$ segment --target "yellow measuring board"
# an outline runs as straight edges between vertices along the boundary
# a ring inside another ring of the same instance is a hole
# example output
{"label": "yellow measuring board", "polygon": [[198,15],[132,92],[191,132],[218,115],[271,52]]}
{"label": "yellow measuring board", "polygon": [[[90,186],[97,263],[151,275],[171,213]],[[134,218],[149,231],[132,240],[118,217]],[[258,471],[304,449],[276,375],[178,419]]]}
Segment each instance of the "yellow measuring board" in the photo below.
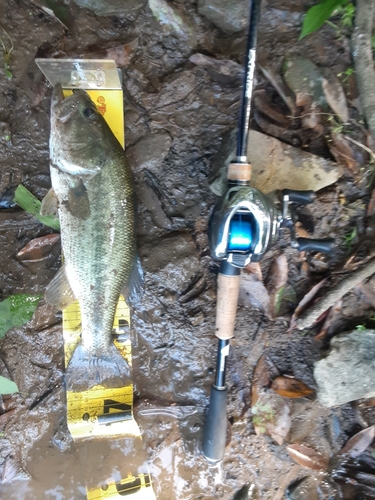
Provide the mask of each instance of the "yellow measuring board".
{"label": "yellow measuring board", "polygon": [[[87,391],[77,392],[67,391],[67,415],[68,427],[74,440],[90,437],[136,436],[140,436],[140,430],[133,417],[133,384],[119,388],[112,388],[108,389],[101,386],[96,386]],[[79,304],[75,301],[63,311],[63,331],[65,355],[65,368],[68,364],[71,356],[80,340],[80,328],[81,322]],[[121,295],[116,311],[113,330],[114,334],[114,343],[130,367],[131,365],[131,344],[129,334],[124,333],[124,329],[129,332],[130,320],[130,311]]]}
{"label": "yellow measuring board", "polygon": [[142,473],[135,476],[131,475],[117,483],[110,483],[100,488],[91,489],[87,489],[87,500],[100,500],[108,499],[112,500],[121,499],[125,496],[130,497],[131,495],[131,500],[156,500],[152,487],[151,479],[149,474],[142,474]]}

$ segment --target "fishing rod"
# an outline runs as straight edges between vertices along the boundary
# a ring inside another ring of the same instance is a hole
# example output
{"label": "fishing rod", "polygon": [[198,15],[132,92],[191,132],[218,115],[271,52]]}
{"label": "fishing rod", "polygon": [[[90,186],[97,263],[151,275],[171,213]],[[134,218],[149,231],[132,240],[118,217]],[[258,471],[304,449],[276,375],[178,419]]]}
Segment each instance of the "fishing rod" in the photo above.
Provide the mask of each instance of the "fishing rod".
{"label": "fishing rod", "polygon": [[293,204],[305,205],[313,202],[315,198],[315,191],[297,191],[285,189],[281,193],[266,195],[250,186],[251,166],[247,158],[250,124],[251,105],[254,82],[257,35],[260,13],[261,0],[250,0],[249,27],[241,108],[240,113],[236,157],[229,165],[227,174],[228,188],[226,192],[216,205],[210,219],[208,232],[211,257],[220,264],[218,277],[215,334],[219,338],[216,365],[215,380],[211,388],[208,412],[206,419],[203,438],[203,451],[206,458],[212,462],[220,461],[223,457],[226,444],[227,418],[227,386],[225,381],[230,344],[230,339],[233,338],[240,286],[241,270],[251,262],[259,262],[266,251],[279,238],[279,229],[283,227],[290,231],[292,247],[300,251],[330,252],[333,248],[333,239],[319,240],[296,237],[294,226],[295,215],[293,209]]}

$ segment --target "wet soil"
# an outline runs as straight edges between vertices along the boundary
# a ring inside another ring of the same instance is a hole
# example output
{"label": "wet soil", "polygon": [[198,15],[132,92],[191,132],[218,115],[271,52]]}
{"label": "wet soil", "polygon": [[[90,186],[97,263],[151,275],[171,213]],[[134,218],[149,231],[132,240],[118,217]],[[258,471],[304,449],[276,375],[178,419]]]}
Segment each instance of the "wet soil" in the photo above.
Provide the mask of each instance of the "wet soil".
{"label": "wet soil", "polygon": [[[35,57],[103,57],[115,47],[124,46],[117,61],[124,78],[126,119],[126,154],[133,170],[138,198],[138,237],[140,254],[146,276],[145,296],[132,317],[133,365],[136,404],[134,412],[143,432],[144,448],[136,440],[88,441],[76,445],[67,431],[63,379],[63,353],[61,315],[42,302],[31,322],[23,327],[11,329],[0,343],[0,374],[16,381],[21,393],[3,399],[0,418],[0,497],[12,499],[84,499],[86,485],[104,484],[110,476],[118,480],[147,461],[158,500],[223,499],[241,498],[278,499],[340,499],[371,498],[358,487],[343,491],[330,473],[312,471],[293,462],[284,445],[300,442],[333,459],[351,435],[360,429],[357,413],[350,404],[325,410],[315,399],[301,398],[290,402],[292,426],[285,444],[279,445],[270,437],[255,434],[250,411],[253,373],[260,356],[266,352],[280,373],[292,375],[315,389],[312,367],[328,344],[313,339],[317,331],[286,333],[291,310],[286,309],[282,317],[270,319],[257,306],[240,307],[229,362],[227,381],[229,389],[228,422],[231,437],[222,464],[208,465],[201,452],[203,422],[215,368],[217,342],[214,331],[217,268],[209,256],[207,233],[208,217],[217,198],[209,188],[209,175],[216,169],[213,160],[226,133],[236,128],[240,99],[240,73],[225,74],[193,64],[188,58],[196,52],[242,64],[245,47],[245,31],[223,32],[199,13],[196,1],[171,2],[187,26],[173,34],[168,25],[158,22],[145,2],[122,13],[99,16],[69,0],[61,3],[66,10],[64,20],[68,29],[41,9],[38,1],[10,0],[0,4],[0,23],[15,44],[10,60],[11,78],[0,68],[1,169],[0,174],[0,300],[14,293],[42,293],[60,265],[59,247],[38,263],[24,264],[15,257],[30,239],[54,232],[11,204],[11,191],[21,182],[41,200],[49,188],[49,110],[51,90],[35,64]],[[305,211],[300,218],[314,229],[315,237],[333,237],[337,246],[328,257],[311,258],[308,278],[302,275],[300,258],[285,235],[266,255],[261,266],[265,277],[277,255],[286,254],[289,266],[289,283],[299,300],[318,280],[341,268],[351,251],[363,259],[371,249],[366,208],[370,196],[369,179],[345,171],[338,184],[320,192],[313,211]],[[270,0],[263,5],[259,34],[258,62],[279,75],[285,54],[305,55],[321,67],[347,68],[352,64],[348,41],[328,26],[297,44],[303,14],[313,1]],[[353,292],[344,301],[344,315],[333,334],[353,328],[373,314],[370,304],[360,304]],[[282,140],[333,160],[323,136],[297,128],[289,136],[284,134]],[[258,70],[257,90],[265,89],[281,109],[283,105],[270,85]],[[369,426],[375,421],[373,409],[367,408],[359,415]],[[267,123],[254,119],[252,127],[270,134]],[[310,483],[291,491],[291,483],[308,476]],[[347,236],[355,225],[358,238],[348,247]],[[335,476],[346,477],[342,469]]]}

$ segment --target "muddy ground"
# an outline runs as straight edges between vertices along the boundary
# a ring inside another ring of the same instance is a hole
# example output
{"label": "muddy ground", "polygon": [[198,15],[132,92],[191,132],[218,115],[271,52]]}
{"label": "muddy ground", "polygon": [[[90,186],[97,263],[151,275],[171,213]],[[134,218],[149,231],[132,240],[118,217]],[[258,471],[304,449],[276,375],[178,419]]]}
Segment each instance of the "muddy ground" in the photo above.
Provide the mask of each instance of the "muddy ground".
{"label": "muddy ground", "polygon": [[[266,280],[275,259],[285,254],[289,266],[288,285],[295,293],[285,305],[281,316],[272,319],[255,303],[240,306],[228,369],[230,440],[222,464],[208,465],[201,453],[202,426],[214,373],[217,342],[213,334],[217,268],[208,254],[207,220],[217,198],[210,189],[210,179],[223,138],[237,126],[246,31],[245,17],[231,8],[207,20],[209,2],[177,1],[169,3],[181,17],[177,26],[168,18],[157,19],[146,2],[125,1],[122,13],[99,15],[69,0],[61,2],[64,25],[41,9],[38,1],[9,0],[0,4],[0,23],[15,45],[9,63],[11,76],[0,66],[1,169],[0,174],[0,300],[17,293],[42,294],[61,264],[58,243],[47,257],[36,263],[23,263],[15,256],[31,239],[54,232],[12,204],[12,190],[21,182],[41,200],[50,187],[48,138],[51,89],[35,64],[35,57],[104,57],[109,49],[121,46],[115,57],[124,77],[126,120],[126,153],[134,173],[139,212],[138,233],[139,248],[146,275],[146,291],[141,305],[134,311],[132,330],[136,417],[142,429],[145,451],[158,500],[258,498],[263,500],[298,499],[350,499],[375,498],[374,475],[364,485],[351,479],[351,469],[367,471],[374,447],[348,465],[337,460],[337,453],[354,433],[375,422],[374,408],[362,402],[326,409],[313,396],[290,399],[291,428],[282,445],[269,436],[255,433],[251,415],[251,392],[254,370],[262,354],[266,354],[281,375],[292,375],[314,390],[313,364],[327,349],[330,337],[359,325],[374,326],[372,306],[353,291],[345,296],[341,315],[324,340],[315,340],[319,327],[287,333],[291,313],[300,299],[316,283],[327,276],[329,285],[341,279],[339,272],[352,254],[358,262],[371,252],[373,230],[367,212],[373,177],[368,172],[369,156],[359,147],[352,154],[359,168],[353,172],[343,160],[339,166],[342,173],[338,182],[320,191],[313,209],[303,219],[317,237],[334,237],[335,249],[329,256],[315,255],[303,266],[300,254],[291,248],[287,234],[266,254],[261,267]],[[1,432],[0,444],[1,498],[21,499],[85,499],[85,485],[102,484],[110,475],[119,480],[132,467],[138,444],[129,439],[74,444],[66,427],[63,376],[62,314],[41,303],[33,319],[23,327],[11,329],[0,343],[0,373],[16,382],[21,393],[3,399],[0,418]],[[285,0],[263,2],[259,33],[258,63],[280,76],[283,58],[288,54],[306,56],[319,66],[343,72],[352,66],[349,38],[329,25],[298,43],[303,14],[314,2]],[[306,128],[299,121],[277,127],[268,107],[255,107],[251,127],[335,162],[327,137],[331,128],[324,122],[324,132]],[[286,445],[297,443],[307,445],[331,460],[325,472],[297,465],[287,452]],[[286,117],[290,114],[274,88],[257,68],[257,90],[268,96],[268,102]],[[195,52],[236,63],[229,73],[192,63],[189,59]],[[349,103],[350,118],[361,119],[357,108],[351,103],[357,97],[353,78]],[[354,131],[357,140],[365,142],[365,135]],[[289,487],[301,478],[306,478],[299,487]]]}

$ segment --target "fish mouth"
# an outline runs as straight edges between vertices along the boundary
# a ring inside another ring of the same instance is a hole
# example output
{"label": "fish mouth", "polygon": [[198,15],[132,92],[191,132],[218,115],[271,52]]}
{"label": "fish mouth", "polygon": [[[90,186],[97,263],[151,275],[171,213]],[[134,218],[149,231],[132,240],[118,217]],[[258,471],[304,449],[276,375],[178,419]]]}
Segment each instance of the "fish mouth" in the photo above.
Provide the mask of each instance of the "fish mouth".
{"label": "fish mouth", "polygon": [[63,123],[65,123],[76,113],[78,102],[81,98],[82,94],[85,94],[85,91],[79,89],[74,91],[73,95],[69,96],[65,98],[64,96],[62,87],[60,83],[55,85],[53,90],[51,102],[51,113],[54,117],[56,119]]}

